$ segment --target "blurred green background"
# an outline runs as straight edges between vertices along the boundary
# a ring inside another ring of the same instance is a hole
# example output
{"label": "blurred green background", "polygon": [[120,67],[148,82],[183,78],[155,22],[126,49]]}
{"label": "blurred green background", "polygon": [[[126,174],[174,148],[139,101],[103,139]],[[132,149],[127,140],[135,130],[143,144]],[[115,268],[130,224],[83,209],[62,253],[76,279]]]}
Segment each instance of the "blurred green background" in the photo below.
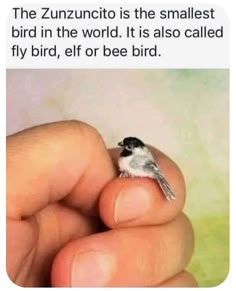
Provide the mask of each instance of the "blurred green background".
{"label": "blurred green background", "polygon": [[227,275],[229,267],[229,141],[229,71],[220,69],[210,70],[7,70],[7,132],[10,134],[31,126],[63,119],[78,119],[90,123],[98,129],[103,136],[107,146],[114,147],[122,137],[131,135],[140,137],[144,141],[157,147],[174,159],[181,169],[185,177],[187,188],[187,202],[184,210],[190,218],[193,224],[196,239],[195,252],[188,268],[196,277],[200,286],[215,286],[223,282]]}

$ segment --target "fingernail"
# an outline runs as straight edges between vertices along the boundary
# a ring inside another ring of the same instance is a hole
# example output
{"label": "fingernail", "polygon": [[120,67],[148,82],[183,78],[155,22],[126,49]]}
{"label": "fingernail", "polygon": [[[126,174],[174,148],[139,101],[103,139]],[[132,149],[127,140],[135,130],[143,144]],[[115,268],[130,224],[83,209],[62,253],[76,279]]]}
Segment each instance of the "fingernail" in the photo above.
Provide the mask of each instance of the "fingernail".
{"label": "fingernail", "polygon": [[149,209],[150,205],[150,196],[149,194],[144,188],[140,187],[132,187],[124,189],[118,194],[118,196],[115,205],[114,218],[116,223],[124,222],[127,221],[135,219],[140,217]]}
{"label": "fingernail", "polygon": [[73,265],[72,263],[71,286],[74,287],[104,287],[111,277],[114,267],[114,262],[113,257],[109,254],[102,253],[97,251],[87,251],[89,252],[77,254],[74,258]]}

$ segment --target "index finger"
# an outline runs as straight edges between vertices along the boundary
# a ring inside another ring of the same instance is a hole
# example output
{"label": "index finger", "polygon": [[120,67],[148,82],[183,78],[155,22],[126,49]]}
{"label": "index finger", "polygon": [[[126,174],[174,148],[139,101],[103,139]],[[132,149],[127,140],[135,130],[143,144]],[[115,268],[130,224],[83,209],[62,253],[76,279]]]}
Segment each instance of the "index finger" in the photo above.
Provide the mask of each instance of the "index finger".
{"label": "index finger", "polygon": [[[158,184],[154,179],[146,178],[118,178],[113,180],[104,188],[99,201],[99,206],[100,214],[103,220],[108,226],[112,228],[132,226],[151,225],[166,223],[176,217],[181,211],[184,205],[185,199],[185,184],[183,175],[178,166],[166,155],[153,147],[149,147],[155,159],[158,163],[162,172],[163,172],[171,187],[176,195],[176,199],[172,201],[166,200],[161,189]],[[117,163],[120,150],[116,149],[112,149],[110,152],[114,163]]]}
{"label": "index finger", "polygon": [[38,126],[7,137],[7,216],[16,219],[32,215],[49,204],[64,198],[66,202],[86,212],[93,210],[96,206],[98,197],[101,190],[115,175],[115,170],[111,158],[99,133],[92,127],[82,122],[74,121],[64,121]]}

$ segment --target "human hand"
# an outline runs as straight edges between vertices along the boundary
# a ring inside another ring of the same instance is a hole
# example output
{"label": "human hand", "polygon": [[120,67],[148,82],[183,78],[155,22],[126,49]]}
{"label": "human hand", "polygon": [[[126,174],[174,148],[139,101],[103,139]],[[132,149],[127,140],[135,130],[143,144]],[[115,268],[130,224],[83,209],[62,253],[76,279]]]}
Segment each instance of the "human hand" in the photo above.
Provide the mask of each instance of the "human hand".
{"label": "human hand", "polygon": [[[11,136],[7,138],[7,272],[12,281],[18,285],[25,286],[166,286],[197,286],[194,278],[184,270],[192,254],[193,248],[193,235],[190,222],[181,212],[185,198],[185,190],[183,178],[177,166],[168,158],[153,148],[154,157],[158,155],[158,162],[177,195],[177,199],[171,203],[165,200],[155,181],[150,179],[138,178],[133,179],[117,178],[116,170],[111,158],[117,162],[118,150],[107,151],[103,142],[97,131],[84,123],[76,122],[58,122],[29,129]],[[106,225],[110,229],[105,229],[101,219]]]}

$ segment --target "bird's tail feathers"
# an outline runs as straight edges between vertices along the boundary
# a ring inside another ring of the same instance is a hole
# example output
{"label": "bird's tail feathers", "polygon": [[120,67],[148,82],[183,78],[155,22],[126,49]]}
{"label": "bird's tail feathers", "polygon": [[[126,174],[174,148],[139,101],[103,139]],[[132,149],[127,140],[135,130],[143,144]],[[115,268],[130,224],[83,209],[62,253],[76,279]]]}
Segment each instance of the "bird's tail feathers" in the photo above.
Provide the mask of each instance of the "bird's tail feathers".
{"label": "bird's tail feathers", "polygon": [[176,196],[172,190],[168,182],[164,176],[159,170],[155,175],[155,179],[158,183],[161,189],[167,200],[172,201],[170,200],[175,200]]}

